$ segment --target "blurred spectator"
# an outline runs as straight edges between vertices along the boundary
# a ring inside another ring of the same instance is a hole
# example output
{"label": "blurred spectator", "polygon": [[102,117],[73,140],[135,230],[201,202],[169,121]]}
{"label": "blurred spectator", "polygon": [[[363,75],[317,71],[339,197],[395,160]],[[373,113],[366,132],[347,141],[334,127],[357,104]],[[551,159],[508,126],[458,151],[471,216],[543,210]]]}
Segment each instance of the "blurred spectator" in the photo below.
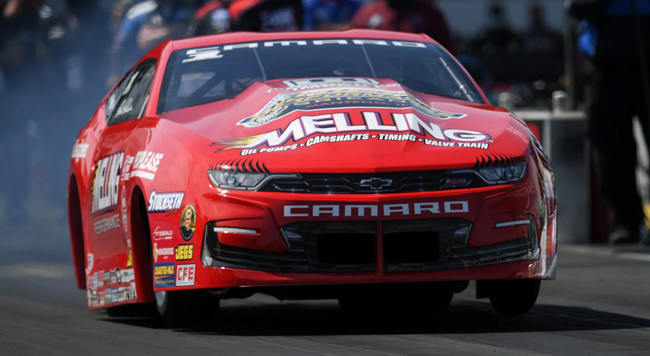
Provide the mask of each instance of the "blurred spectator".
{"label": "blurred spectator", "polygon": [[8,0],[0,4],[2,12],[0,18],[0,67],[7,69],[11,68],[13,70],[4,70],[8,82],[13,79],[11,75],[21,75],[15,71],[18,66],[25,67],[41,63],[45,59],[47,55],[45,43],[46,35],[43,30],[41,18],[38,13],[43,4],[43,0]]}
{"label": "blurred spectator", "polygon": [[413,0],[381,0],[364,5],[353,18],[352,26],[356,28],[364,28],[397,31],[415,33],[424,33],[431,37],[456,56],[456,47],[453,41],[444,15],[435,3],[429,1]]}
{"label": "blurred spectator", "polygon": [[512,29],[505,13],[505,10],[500,2],[493,2],[488,9],[488,24],[482,41],[482,51],[489,53],[503,52],[506,51],[513,52],[521,50],[521,39],[516,32]]}
{"label": "blurred spectator", "polygon": [[533,4],[529,10],[529,28],[524,34],[524,47],[527,52],[557,53],[557,54],[561,53],[562,43],[562,39],[560,35],[550,29],[547,25],[543,8],[538,4]]}
{"label": "blurred spectator", "polygon": [[300,0],[215,0],[207,3],[196,11],[187,36],[194,36],[236,31],[266,32],[299,31],[302,27],[303,8]]}
{"label": "blurred spectator", "polygon": [[575,17],[588,23],[591,30],[584,33],[590,36],[580,41],[583,52],[590,54],[596,72],[592,86],[592,98],[588,111],[590,126],[589,134],[594,148],[594,155],[598,166],[599,186],[613,213],[609,239],[611,243],[639,242],[644,215],[641,200],[637,191],[635,170],[637,165],[636,144],[633,134],[633,117],[637,116],[644,129],[646,140],[650,138],[648,105],[647,78],[643,78],[642,66],[650,67],[647,57],[643,63],[640,58],[639,43],[645,48],[646,54],[650,47],[650,1],[636,1],[639,29],[637,27],[631,0],[573,0],[570,5],[569,10]]}
{"label": "blurred spectator", "polygon": [[187,33],[191,12],[188,2],[183,0],[148,0],[132,6],[124,17],[114,40],[111,57],[111,74],[108,81],[108,86],[113,86],[124,72],[140,58],[146,52],[165,40],[181,38]]}
{"label": "blurred spectator", "polygon": [[302,30],[303,25],[303,8],[301,0],[234,0],[229,7],[229,12],[231,19],[232,31],[273,32],[296,31]]}
{"label": "blurred spectator", "polygon": [[304,30],[309,31],[317,30],[322,31],[334,31],[349,28],[353,17],[363,4],[362,0],[303,0],[304,12]]}
{"label": "blurred spectator", "polygon": [[188,31],[188,37],[228,32],[231,30],[230,15],[228,9],[229,5],[233,1],[221,0],[209,1],[198,9],[194,15]]}

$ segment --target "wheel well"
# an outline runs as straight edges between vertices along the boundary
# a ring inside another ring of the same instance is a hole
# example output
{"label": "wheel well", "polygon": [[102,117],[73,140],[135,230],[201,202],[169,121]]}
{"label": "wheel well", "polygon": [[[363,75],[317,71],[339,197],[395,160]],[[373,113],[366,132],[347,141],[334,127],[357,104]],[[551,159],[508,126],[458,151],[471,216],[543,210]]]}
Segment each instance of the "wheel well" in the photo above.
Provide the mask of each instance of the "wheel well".
{"label": "wheel well", "polygon": [[150,227],[147,212],[146,204],[142,190],[136,185],[131,196],[130,217],[130,224],[132,240],[132,252],[133,266],[136,279],[136,286],[138,302],[152,302],[154,299],[153,286],[153,273],[152,275],[153,266],[151,260],[151,246]]}
{"label": "wheel well", "polygon": [[68,193],[68,218],[70,234],[73,262],[74,260],[75,273],[77,285],[79,289],[86,289],[85,256],[84,258],[85,252],[82,217],[80,199],[76,178],[72,176],[69,182]]}

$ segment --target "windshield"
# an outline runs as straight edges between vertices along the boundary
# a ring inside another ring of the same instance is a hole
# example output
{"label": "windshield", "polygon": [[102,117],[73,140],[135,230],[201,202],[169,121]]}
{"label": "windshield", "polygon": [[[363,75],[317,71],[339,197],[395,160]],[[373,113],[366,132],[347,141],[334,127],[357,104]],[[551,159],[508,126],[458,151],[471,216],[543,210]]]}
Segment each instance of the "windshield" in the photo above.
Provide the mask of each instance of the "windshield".
{"label": "windshield", "polygon": [[483,103],[482,98],[467,76],[450,56],[438,46],[430,43],[365,39],[323,39],[319,40],[288,40],[231,44],[174,51],[167,66],[161,90],[158,112],[165,112],[235,97],[256,82],[279,79],[344,77],[389,78],[415,91],[474,102]]}

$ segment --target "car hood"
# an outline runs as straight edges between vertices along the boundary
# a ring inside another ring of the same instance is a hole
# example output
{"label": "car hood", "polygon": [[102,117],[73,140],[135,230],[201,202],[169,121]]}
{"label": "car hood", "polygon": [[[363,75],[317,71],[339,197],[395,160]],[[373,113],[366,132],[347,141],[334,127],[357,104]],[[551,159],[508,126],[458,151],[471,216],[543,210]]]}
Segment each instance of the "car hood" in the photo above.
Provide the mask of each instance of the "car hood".
{"label": "car hood", "polygon": [[524,155],[529,145],[529,131],[523,122],[501,108],[415,92],[389,79],[382,80],[364,79],[367,83],[357,81],[313,82],[309,85],[294,85],[292,81],[270,81],[253,85],[235,98],[165,113],[161,117],[181,125],[205,138],[205,147],[215,164],[255,171],[310,173],[350,173],[425,170],[464,168],[515,161]]}

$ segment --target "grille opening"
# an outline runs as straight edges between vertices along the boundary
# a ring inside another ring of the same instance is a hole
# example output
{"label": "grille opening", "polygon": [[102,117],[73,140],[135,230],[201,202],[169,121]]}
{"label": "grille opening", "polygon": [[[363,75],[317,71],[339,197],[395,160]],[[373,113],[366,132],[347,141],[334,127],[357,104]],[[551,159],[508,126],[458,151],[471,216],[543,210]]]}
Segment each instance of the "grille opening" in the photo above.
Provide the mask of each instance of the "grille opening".
{"label": "grille opening", "polygon": [[375,235],[367,233],[345,233],[343,234],[328,234],[320,235],[317,240],[317,254],[319,263],[344,264],[369,264],[375,262],[375,252],[374,243]]}
{"label": "grille opening", "polygon": [[387,263],[415,263],[434,262],[438,261],[440,253],[439,242],[439,238],[437,232],[427,231],[416,231],[414,232],[402,232],[388,233],[384,235],[383,243],[384,261]]}

